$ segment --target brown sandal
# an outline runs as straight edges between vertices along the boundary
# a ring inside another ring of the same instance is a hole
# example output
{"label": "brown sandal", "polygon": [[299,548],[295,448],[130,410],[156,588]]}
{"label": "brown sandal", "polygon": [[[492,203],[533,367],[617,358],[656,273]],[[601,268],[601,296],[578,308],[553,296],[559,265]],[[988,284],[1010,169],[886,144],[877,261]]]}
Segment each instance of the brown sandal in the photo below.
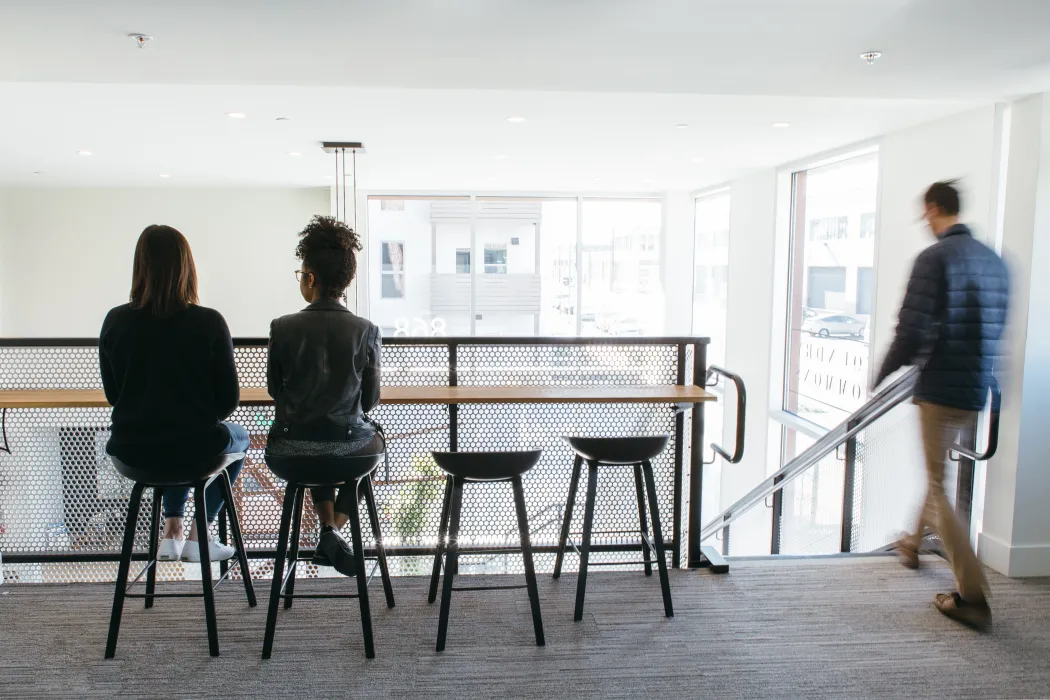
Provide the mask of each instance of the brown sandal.
{"label": "brown sandal", "polygon": [[985,600],[978,603],[969,602],[961,598],[958,592],[943,594],[938,594],[934,602],[935,607],[944,615],[963,624],[981,632],[986,632],[990,630],[992,620],[990,608]]}

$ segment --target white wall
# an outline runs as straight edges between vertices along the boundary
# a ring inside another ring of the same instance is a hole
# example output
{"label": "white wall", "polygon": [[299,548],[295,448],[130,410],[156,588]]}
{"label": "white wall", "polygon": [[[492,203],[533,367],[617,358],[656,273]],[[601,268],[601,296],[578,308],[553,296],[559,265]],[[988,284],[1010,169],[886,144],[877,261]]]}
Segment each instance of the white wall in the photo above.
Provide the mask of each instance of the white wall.
{"label": "white wall", "polygon": [[963,200],[962,219],[973,227],[976,236],[987,242],[994,242],[999,161],[997,134],[998,109],[995,104],[886,135],[880,145],[880,188],[877,231],[875,318],[872,337],[874,352],[871,374],[877,372],[879,361],[892,340],[898,311],[915,256],[935,241],[919,218],[922,211],[920,202],[925,189],[935,181],[958,178]]}
{"label": "white wall", "polygon": [[[664,300],[664,333],[670,336],[691,334],[692,328],[693,302],[695,200],[691,193],[682,191],[672,191],[664,194],[662,201],[663,230],[659,247],[661,259],[661,281]],[[711,332],[703,329],[697,329],[702,334]]]}
{"label": "white wall", "polygon": [[130,286],[134,247],[141,230],[151,224],[170,224],[184,233],[192,246],[199,277],[201,303],[223,312],[234,336],[267,336],[271,318],[303,307],[293,273],[299,263],[294,256],[297,234],[313,215],[330,213],[329,189],[56,189],[30,188],[8,190],[8,228],[5,240],[6,273],[2,284],[3,334],[12,337],[96,337],[107,309],[127,301]]}
{"label": "white wall", "polygon": [[983,530],[979,538],[979,552],[985,563],[1010,576],[1044,576],[1050,574],[1050,471],[1047,467],[1047,456],[1050,452],[1050,435],[1046,428],[1046,417],[1050,412],[1050,328],[1045,319],[1050,300],[1050,224],[1050,92],[1020,100],[1012,106],[1010,122],[1009,160],[1004,199],[1002,251],[1012,273],[1011,315],[1005,338],[1005,369],[1001,377],[1004,398],[998,452],[988,465]]}
{"label": "white wall", "polygon": [[0,337],[5,337],[5,318],[4,299],[5,295],[4,282],[6,278],[6,268],[12,265],[8,251],[9,247],[7,218],[8,214],[8,196],[6,191],[0,189]]}
{"label": "white wall", "polygon": [[[728,303],[726,335],[726,367],[744,378],[748,393],[748,411],[746,421],[746,450],[741,464],[721,466],[721,506],[726,507],[756,485],[767,473],[768,416],[770,389],[770,348],[772,343],[775,216],[777,181],[775,170],[768,170],[731,182]],[[768,509],[759,507],[732,526],[733,555],[769,553],[771,523]],[[735,433],[734,420],[730,409],[725,415],[724,446],[732,445]],[[710,509],[705,497],[704,520],[708,521],[718,514]]]}

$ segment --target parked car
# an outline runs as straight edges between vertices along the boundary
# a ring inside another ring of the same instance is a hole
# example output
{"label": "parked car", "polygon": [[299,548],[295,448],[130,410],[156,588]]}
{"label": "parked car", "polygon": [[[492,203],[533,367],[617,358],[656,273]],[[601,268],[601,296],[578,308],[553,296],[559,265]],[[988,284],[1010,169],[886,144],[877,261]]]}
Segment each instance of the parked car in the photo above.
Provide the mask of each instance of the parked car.
{"label": "parked car", "polygon": [[823,337],[836,336],[842,336],[861,337],[866,327],[866,322],[853,316],[845,314],[827,314],[810,317],[802,323],[802,331]]}

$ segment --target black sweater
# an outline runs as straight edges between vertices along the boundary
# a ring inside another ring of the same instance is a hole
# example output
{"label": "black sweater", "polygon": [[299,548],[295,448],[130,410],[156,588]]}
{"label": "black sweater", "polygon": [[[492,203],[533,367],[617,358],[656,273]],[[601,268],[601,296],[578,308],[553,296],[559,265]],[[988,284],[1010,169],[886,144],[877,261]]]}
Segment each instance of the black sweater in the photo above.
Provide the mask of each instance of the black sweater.
{"label": "black sweater", "polygon": [[101,374],[107,400],[112,404],[112,434],[107,449],[110,454],[127,463],[138,466],[166,466],[206,460],[221,453],[229,442],[229,433],[221,423],[238,407],[239,391],[231,336],[224,318],[217,311],[199,306],[192,306],[167,318],[157,318],[149,312],[124,305],[111,310],[103,323],[99,344]]}

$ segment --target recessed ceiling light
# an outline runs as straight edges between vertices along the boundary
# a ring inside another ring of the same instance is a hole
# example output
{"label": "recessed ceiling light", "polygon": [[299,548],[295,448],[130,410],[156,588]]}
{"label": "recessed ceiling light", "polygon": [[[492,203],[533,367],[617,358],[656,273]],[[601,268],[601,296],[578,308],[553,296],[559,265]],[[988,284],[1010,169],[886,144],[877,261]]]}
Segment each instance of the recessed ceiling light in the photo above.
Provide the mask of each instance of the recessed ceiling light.
{"label": "recessed ceiling light", "polygon": [[291,120],[287,117],[278,117],[274,120],[279,121],[289,121]]}
{"label": "recessed ceiling light", "polygon": [[702,157],[694,157],[691,159],[693,163],[702,163],[706,160]]}
{"label": "recessed ceiling light", "polygon": [[508,157],[504,154],[498,154],[493,157],[497,160],[503,160],[507,158]]}
{"label": "recessed ceiling light", "polygon": [[689,124],[679,123],[681,124],[676,124],[675,127],[677,129],[684,129],[682,130],[689,128]]}
{"label": "recessed ceiling light", "polygon": [[865,61],[867,65],[873,65],[882,55],[882,51],[868,51],[860,54],[860,58]]}
{"label": "recessed ceiling light", "polygon": [[229,112],[225,115],[233,119],[245,119],[247,115],[241,112]]}
{"label": "recessed ceiling light", "polygon": [[489,177],[486,179],[490,182],[496,182],[498,178],[494,177]]}
{"label": "recessed ceiling light", "polygon": [[42,171],[33,171],[32,175],[37,176],[42,175]]}
{"label": "recessed ceiling light", "polygon": [[514,123],[522,123],[526,121],[525,117],[517,116],[511,116],[506,119],[507,122]]}
{"label": "recessed ceiling light", "polygon": [[161,178],[166,179],[170,177],[171,176],[167,173],[160,173],[157,175]]}
{"label": "recessed ceiling light", "polygon": [[597,182],[601,180],[601,178],[599,177],[594,177],[593,176],[592,181]]}
{"label": "recessed ceiling light", "polygon": [[297,157],[301,156],[301,152],[291,151],[287,153],[287,155],[293,157]]}
{"label": "recessed ceiling light", "polygon": [[791,126],[791,123],[787,122],[777,122],[772,124],[773,129],[774,128],[779,128],[777,129],[787,128]]}
{"label": "recessed ceiling light", "polygon": [[76,153],[81,156],[91,156],[93,152],[86,150],[80,150]]}

